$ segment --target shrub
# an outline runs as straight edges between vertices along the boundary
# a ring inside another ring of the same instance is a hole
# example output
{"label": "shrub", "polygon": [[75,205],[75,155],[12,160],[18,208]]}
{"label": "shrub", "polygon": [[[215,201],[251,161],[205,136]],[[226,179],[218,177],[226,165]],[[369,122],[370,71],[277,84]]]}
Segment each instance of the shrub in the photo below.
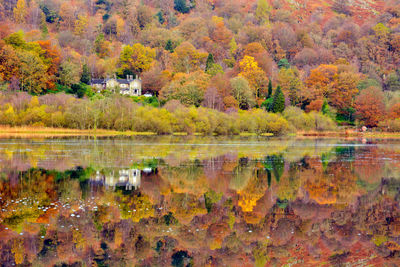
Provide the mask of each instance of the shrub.
{"label": "shrub", "polygon": [[185,107],[177,101],[172,100],[165,105],[166,108],[158,108],[147,105],[143,106],[136,103],[134,99],[117,95],[106,97],[94,97],[90,99],[82,99],[62,94],[58,94],[27,98],[23,96],[0,95],[0,123],[9,126],[21,125],[59,127],[65,127],[75,129],[110,129],[122,131],[153,132],[159,134],[169,134],[175,132],[184,132],[189,134],[200,133],[206,135],[218,134],[229,135],[245,132],[258,134],[271,133],[278,135],[288,132],[292,124],[296,124],[298,128],[307,126],[307,121],[299,123],[295,120],[296,114],[300,114],[300,121],[309,116],[297,108],[288,108],[284,115],[293,122],[289,123],[281,114],[269,113],[262,109],[244,110],[225,112],[221,112],[214,109],[205,108]]}
{"label": "shrub", "polygon": [[391,119],[383,121],[378,124],[378,127],[383,130],[389,132],[400,132],[400,120],[399,118],[397,119]]}
{"label": "shrub", "polygon": [[314,122],[314,129],[317,131],[331,131],[336,129],[336,125],[334,121],[330,118],[320,113],[314,112],[309,113],[309,115],[313,118]]}
{"label": "shrub", "polygon": [[315,122],[314,118],[308,114],[307,115],[304,111],[297,107],[293,107],[291,106],[286,109],[283,113],[284,118],[293,126],[294,126],[296,130],[303,130],[305,131],[314,130]]}
{"label": "shrub", "polygon": [[396,103],[398,104],[394,104],[390,109],[389,112],[389,116],[391,119],[395,119],[400,118],[400,103]]}

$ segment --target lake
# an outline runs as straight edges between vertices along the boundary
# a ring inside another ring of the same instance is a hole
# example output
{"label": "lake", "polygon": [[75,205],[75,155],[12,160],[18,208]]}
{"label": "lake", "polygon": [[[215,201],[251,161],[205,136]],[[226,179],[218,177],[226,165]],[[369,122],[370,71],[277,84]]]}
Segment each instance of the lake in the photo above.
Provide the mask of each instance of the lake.
{"label": "lake", "polygon": [[267,138],[246,137],[225,138],[165,136],[161,137],[91,138],[87,137],[26,139],[0,138],[0,266],[284,266],[395,266],[400,260],[400,140],[357,139]]}

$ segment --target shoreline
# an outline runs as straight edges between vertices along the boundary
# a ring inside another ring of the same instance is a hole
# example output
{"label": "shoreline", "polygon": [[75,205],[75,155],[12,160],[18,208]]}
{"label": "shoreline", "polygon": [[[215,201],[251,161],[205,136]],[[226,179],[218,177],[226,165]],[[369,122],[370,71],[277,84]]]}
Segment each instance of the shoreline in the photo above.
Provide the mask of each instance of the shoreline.
{"label": "shoreline", "polygon": [[[176,132],[171,134],[159,135],[154,132],[143,132],[123,131],[100,129],[90,129],[82,130],[78,129],[60,128],[39,127],[19,126],[14,127],[4,126],[0,126],[0,137],[62,137],[85,136],[113,137],[114,136],[207,136],[200,133],[189,134],[184,132]],[[391,138],[400,138],[400,132],[371,132],[341,131],[318,132],[314,131],[308,132],[300,132],[287,134],[279,137],[316,138]],[[270,133],[263,133],[261,134],[244,132],[233,136],[250,137],[278,137]]]}

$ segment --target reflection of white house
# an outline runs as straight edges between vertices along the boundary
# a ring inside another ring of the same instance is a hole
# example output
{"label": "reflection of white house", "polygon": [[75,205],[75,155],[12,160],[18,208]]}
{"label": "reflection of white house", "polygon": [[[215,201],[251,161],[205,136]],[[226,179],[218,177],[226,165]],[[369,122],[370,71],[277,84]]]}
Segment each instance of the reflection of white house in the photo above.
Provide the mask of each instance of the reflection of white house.
{"label": "reflection of white house", "polygon": [[142,88],[142,82],[140,78],[136,77],[134,79],[133,75],[127,75],[127,79],[118,79],[114,76],[113,78],[99,79],[92,79],[91,82],[91,86],[95,88],[100,92],[102,90],[119,91],[119,92],[124,95],[139,96],[142,94],[141,86]]}
{"label": "reflection of white house", "polygon": [[117,172],[112,171],[109,175],[104,175],[97,171],[94,180],[93,178],[91,182],[100,183],[107,187],[113,187],[111,188],[120,187],[125,187],[126,190],[130,190],[139,188],[140,187],[141,179],[141,171],[137,169],[123,169],[125,170],[120,170]]}

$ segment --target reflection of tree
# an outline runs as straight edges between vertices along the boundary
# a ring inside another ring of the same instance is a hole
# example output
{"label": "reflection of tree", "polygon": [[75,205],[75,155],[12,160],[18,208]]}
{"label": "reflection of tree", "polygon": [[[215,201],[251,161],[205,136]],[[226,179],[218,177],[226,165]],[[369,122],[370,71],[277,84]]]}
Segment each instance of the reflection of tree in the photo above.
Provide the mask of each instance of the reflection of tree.
{"label": "reflection of tree", "polygon": [[283,156],[284,155],[271,155],[273,156],[268,156],[264,159],[263,164],[265,169],[272,172],[274,175],[277,182],[279,182],[282,175],[284,171],[284,166],[285,162]]}
{"label": "reflection of tree", "polygon": [[214,191],[212,190],[208,190],[204,195],[205,202],[205,206],[207,210],[208,213],[210,213],[212,209],[213,205],[220,201],[221,197],[222,197],[222,193],[217,193]]}
{"label": "reflection of tree", "polygon": [[348,202],[353,197],[357,187],[356,183],[357,179],[351,169],[351,162],[345,161],[337,161],[329,164],[325,172],[322,170],[322,166],[316,173],[316,169],[303,172],[303,177],[307,177],[304,187],[309,193],[311,198],[321,204],[332,204],[344,202]]}
{"label": "reflection of tree", "polygon": [[387,168],[391,172],[389,175],[384,173],[385,167],[385,161],[379,160],[378,159],[383,157],[396,159],[397,154],[389,151],[383,151],[379,149],[375,146],[367,146],[363,147],[357,148],[355,157],[354,166],[354,171],[362,181],[369,183],[376,183],[381,181],[382,177],[387,175],[394,177],[398,177],[398,173],[395,172],[399,169],[394,165],[400,161],[395,160],[386,163],[393,165]]}
{"label": "reflection of tree", "polygon": [[[39,217],[46,213],[38,208],[44,205],[47,205],[53,201],[57,195],[54,181],[54,177],[41,170],[34,170],[34,169],[27,172],[21,172],[13,185],[7,181],[0,181],[0,194],[2,198],[1,204],[9,201],[8,207],[0,207],[5,209],[0,214],[0,218],[8,225],[13,228],[21,230],[22,225],[26,222],[35,222]],[[29,199],[25,201],[23,205],[16,202],[17,199]]]}
{"label": "reflection of tree", "polygon": [[254,207],[257,205],[257,201],[264,196],[267,186],[267,181],[268,177],[267,177],[265,172],[253,166],[251,169],[250,175],[247,181],[248,181],[246,185],[237,191],[239,195],[239,199],[238,204],[244,212],[252,212]]}
{"label": "reflection of tree", "polygon": [[329,153],[322,153],[321,155],[321,159],[322,165],[324,170],[326,170],[327,167],[330,161],[331,157],[331,153],[327,152]]}
{"label": "reflection of tree", "polygon": [[[0,160],[0,168],[14,168],[20,170],[26,170],[32,167],[36,167],[48,169],[55,169],[61,171],[79,166],[92,166],[97,169],[109,166],[131,167],[132,162],[140,162],[144,159],[151,159],[155,158],[162,159],[167,163],[172,157],[175,166],[197,159],[203,160],[228,154],[239,155],[243,158],[254,158],[256,154],[258,158],[268,155],[278,155],[282,154],[285,158],[290,157],[290,162],[302,158],[306,154],[319,154],[328,148],[323,146],[313,147],[314,140],[288,140],[274,139],[268,140],[268,151],[265,150],[265,143],[250,138],[245,140],[240,137],[232,137],[228,139],[222,139],[225,145],[221,146],[221,139],[211,137],[186,137],[180,138],[169,136],[160,137],[137,137],[133,140],[121,137],[117,140],[99,137],[94,140],[84,137],[65,138],[62,142],[48,139],[31,139],[38,142],[29,142],[23,139],[18,139],[0,144]],[[243,142],[250,142],[253,144],[237,146],[235,143],[239,140]],[[295,142],[299,143],[303,146],[289,146]],[[182,146],[182,142],[191,146]],[[106,105],[103,109],[110,109]],[[132,141],[132,145],[125,145]]]}
{"label": "reflection of tree", "polygon": [[148,196],[140,193],[138,194],[132,194],[128,195],[124,194],[119,195],[120,210],[121,214],[124,219],[130,218],[134,222],[138,222],[144,218],[148,218],[154,216],[154,210],[153,205]]}
{"label": "reflection of tree", "polygon": [[[363,167],[364,162],[370,164],[372,159],[364,159],[363,154],[379,156],[382,152],[356,148],[354,162],[347,161],[348,151],[336,157],[327,155],[287,158],[285,154],[273,154],[268,157],[248,156],[238,160],[238,155],[220,158],[221,162],[207,163],[208,173],[203,172],[205,161],[189,161],[169,167],[164,161],[158,166],[159,172],[142,177],[144,186],[132,191],[110,190],[91,184],[88,188],[85,181],[97,173],[89,168],[77,168],[65,171],[49,171],[41,169],[32,169],[26,172],[3,173],[0,182],[0,208],[7,210],[0,214],[0,244],[0,262],[9,262],[35,266],[40,264],[62,266],[80,262],[86,266],[94,265],[105,266],[152,266],[188,264],[222,266],[236,266],[241,264],[262,266],[291,264],[289,257],[306,266],[325,262],[340,249],[351,253],[357,259],[367,253],[372,255],[386,251],[393,256],[376,257],[384,263],[397,263],[399,227],[398,195],[399,182],[395,179],[385,179],[365,190],[360,190],[353,166]],[[16,202],[23,198],[36,199],[25,206]],[[310,257],[310,242],[316,247],[322,244],[323,249],[313,249]],[[57,209],[44,210],[51,203],[57,203]],[[227,178],[221,182],[227,188],[217,187],[218,180]],[[360,179],[367,175],[355,168]],[[366,259],[366,264],[375,265],[370,260]],[[350,258],[343,260],[350,264]],[[343,205],[327,205],[323,204],[347,204]]]}
{"label": "reflection of tree", "polygon": [[232,179],[231,179],[229,187],[234,190],[239,191],[237,190],[242,190],[247,184],[250,178],[253,174],[253,168],[254,164],[250,166],[247,160],[243,158],[239,160],[239,164],[237,164],[236,168],[235,166],[232,172]]}
{"label": "reflection of tree", "polygon": [[335,149],[336,155],[340,158],[346,159],[348,161],[354,161],[355,155],[355,147],[353,146],[337,146]]}
{"label": "reflection of tree", "polygon": [[202,204],[198,200],[198,198],[191,194],[185,193],[170,193],[168,201],[168,210],[170,210],[178,220],[180,222],[187,223],[192,220],[194,216],[198,216],[203,215],[207,213],[207,211]]}
{"label": "reflection of tree", "polygon": [[284,200],[288,200],[292,201],[296,198],[299,187],[300,187],[301,179],[299,170],[300,168],[298,163],[291,163],[287,177],[286,176],[282,179],[280,180],[279,185],[277,191],[277,195],[279,199]]}
{"label": "reflection of tree", "polygon": [[177,252],[172,255],[172,260],[171,265],[175,267],[191,266],[193,265],[192,258],[193,257],[190,257],[187,251],[182,251],[182,250]]}
{"label": "reflection of tree", "polygon": [[159,174],[164,180],[168,181],[172,188],[173,192],[182,193],[190,192],[191,194],[200,195],[204,194],[207,190],[207,181],[202,167],[198,164],[189,164],[176,167],[167,166],[163,166],[159,168]]}
{"label": "reflection of tree", "polygon": [[24,243],[23,239],[14,239],[12,243],[12,248],[11,250],[14,255],[15,263],[18,264],[22,264],[24,260],[25,249],[24,248]]}
{"label": "reflection of tree", "polygon": [[268,169],[266,169],[267,175],[268,187],[271,187],[272,179],[272,175],[270,170]]}

